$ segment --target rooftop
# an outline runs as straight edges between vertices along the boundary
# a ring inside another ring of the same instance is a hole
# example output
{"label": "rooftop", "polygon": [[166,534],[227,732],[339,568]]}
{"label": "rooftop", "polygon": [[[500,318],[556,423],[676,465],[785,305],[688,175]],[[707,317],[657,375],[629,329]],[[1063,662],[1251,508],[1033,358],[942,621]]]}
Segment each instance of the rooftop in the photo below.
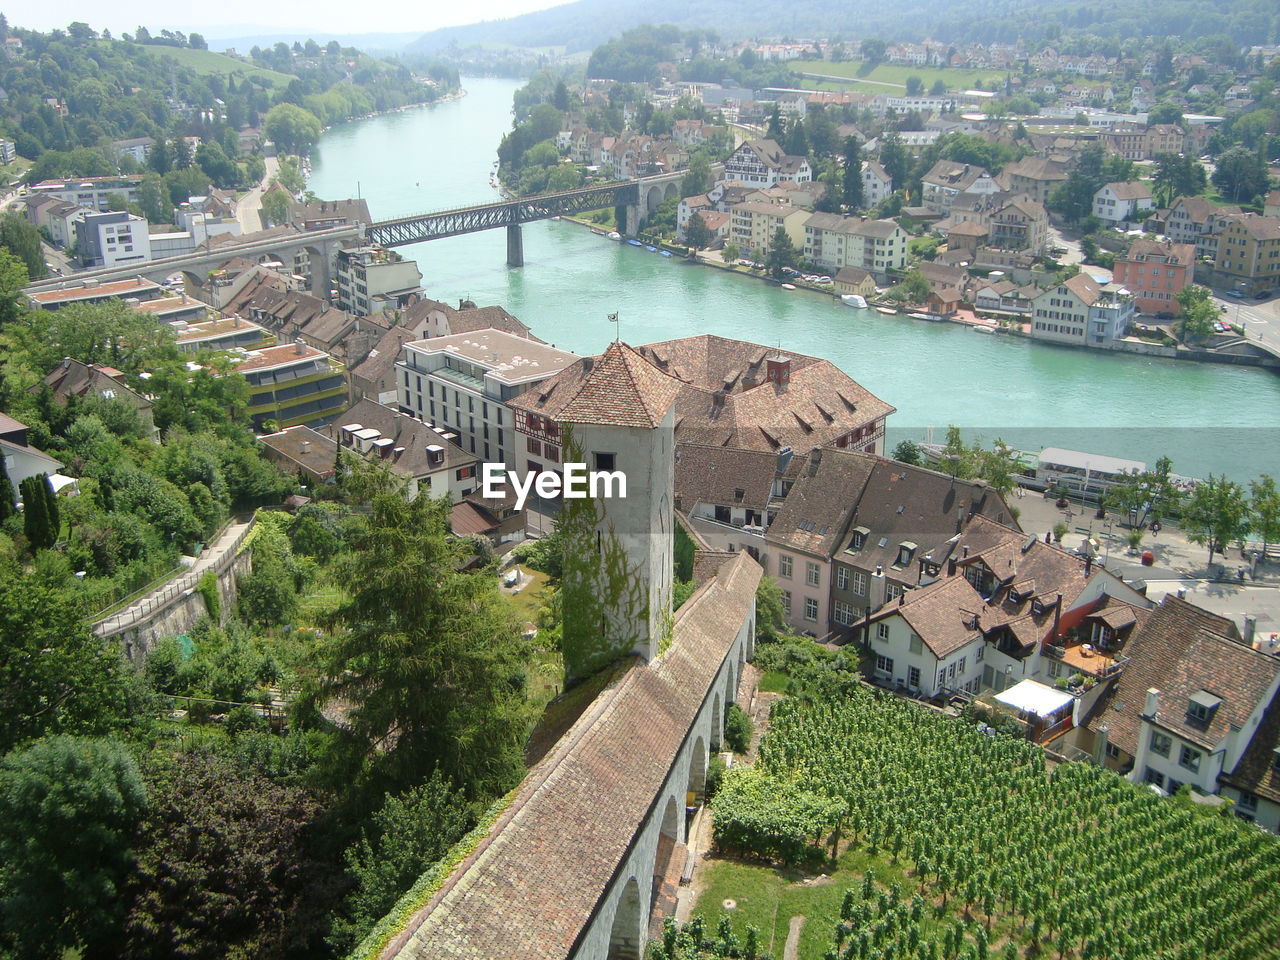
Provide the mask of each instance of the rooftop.
{"label": "rooftop", "polygon": [[130,279],[101,283],[90,281],[69,281],[72,285],[59,289],[41,291],[28,295],[32,302],[37,305],[74,302],[79,300],[137,296],[144,294],[150,296],[162,292],[164,288],[160,284],[141,278]]}
{"label": "rooftop", "polygon": [[301,343],[289,343],[247,351],[244,360],[234,368],[239,372],[244,373],[252,371],[286,366],[301,362],[312,362],[318,359],[329,359],[329,354]]}
{"label": "rooftop", "polygon": [[570,352],[500,330],[486,329],[410,342],[404,348],[427,355],[444,355],[460,357],[486,369],[488,375],[502,383],[512,385],[524,384],[545,379],[576,363],[580,359]]}

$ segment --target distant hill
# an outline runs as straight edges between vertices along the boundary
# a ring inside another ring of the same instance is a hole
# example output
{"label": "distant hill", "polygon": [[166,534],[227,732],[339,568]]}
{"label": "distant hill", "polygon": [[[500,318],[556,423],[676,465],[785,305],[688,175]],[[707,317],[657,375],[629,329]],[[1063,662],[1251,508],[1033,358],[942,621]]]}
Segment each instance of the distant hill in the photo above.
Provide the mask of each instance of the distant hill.
{"label": "distant hill", "polygon": [[646,23],[713,29],[724,39],[836,37],[918,40],[928,37],[952,42],[1038,40],[1053,31],[1131,39],[1164,34],[1193,38],[1225,34],[1237,43],[1259,43],[1280,39],[1280,10],[1274,0],[1091,0],[1068,4],[1055,0],[903,0],[888,5],[878,0],[797,0],[781,5],[773,0],[578,0],[574,3],[509,19],[434,30],[405,49],[426,53],[449,47],[491,43],[528,47],[563,47],[571,52],[590,49],[627,29]]}

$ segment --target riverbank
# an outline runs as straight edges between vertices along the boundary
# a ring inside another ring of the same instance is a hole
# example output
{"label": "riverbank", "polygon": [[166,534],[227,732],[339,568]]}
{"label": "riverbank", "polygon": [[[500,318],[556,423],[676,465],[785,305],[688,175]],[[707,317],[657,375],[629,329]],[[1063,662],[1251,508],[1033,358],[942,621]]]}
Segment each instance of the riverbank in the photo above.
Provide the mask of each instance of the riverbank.
{"label": "riverbank", "polygon": [[437,106],[443,104],[456,101],[467,95],[467,91],[461,87],[457,90],[450,92],[434,100],[407,104],[381,111],[376,111],[366,114],[346,118],[323,128],[322,134],[351,123],[412,111],[420,108]]}

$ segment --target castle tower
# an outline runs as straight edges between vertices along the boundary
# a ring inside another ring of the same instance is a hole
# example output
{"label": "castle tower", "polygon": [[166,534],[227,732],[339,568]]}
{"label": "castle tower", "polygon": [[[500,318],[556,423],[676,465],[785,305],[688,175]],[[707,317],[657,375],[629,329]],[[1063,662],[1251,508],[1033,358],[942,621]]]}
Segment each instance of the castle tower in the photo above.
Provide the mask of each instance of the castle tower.
{"label": "castle tower", "polygon": [[566,535],[566,556],[562,589],[566,671],[571,678],[585,676],[619,656],[632,652],[649,660],[661,654],[672,629],[674,430],[677,384],[628,346],[616,341],[599,357],[582,361],[591,367],[577,392],[559,414],[567,435],[565,462],[582,461],[588,471],[618,471],[625,479],[625,496],[599,496],[586,500],[565,500],[561,523]]}

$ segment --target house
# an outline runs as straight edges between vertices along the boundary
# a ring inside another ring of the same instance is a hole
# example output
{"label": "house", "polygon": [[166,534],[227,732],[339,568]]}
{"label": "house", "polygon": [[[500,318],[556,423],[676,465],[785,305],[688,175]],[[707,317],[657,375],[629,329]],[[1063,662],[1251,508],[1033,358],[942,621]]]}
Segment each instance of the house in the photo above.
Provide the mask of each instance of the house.
{"label": "house", "polygon": [[790,622],[798,629],[822,636],[832,634],[848,638],[865,617],[922,583],[932,582],[946,565],[959,534],[974,516],[983,515],[1017,537],[1016,521],[1002,498],[981,481],[960,480],[928,469],[906,465],[869,454],[828,448],[812,450],[792,482],[781,482],[778,487],[784,498],[765,534],[765,555],[761,562],[779,583]]}
{"label": "house", "polygon": [[907,260],[910,237],[895,220],[872,220],[827,213],[813,213],[804,220],[804,237],[802,248],[807,259],[834,271],[851,266],[872,272],[880,282],[887,282],[889,270],[903,270]]}
{"label": "house", "polygon": [[723,179],[737,181],[750,185],[772,186],[781,180],[789,180],[799,182],[812,180],[812,170],[806,158],[786,155],[775,141],[767,139],[746,140],[725,160]]}
{"label": "house", "polygon": [[526,517],[524,513],[515,509],[516,498],[507,484],[505,496],[498,498],[484,498],[479,490],[472,491],[453,505],[450,516],[450,528],[455,537],[484,537],[495,547],[523,539],[525,535]]}
{"label": "house", "polygon": [[759,561],[765,552],[764,533],[773,520],[797,474],[805,462],[806,457],[683,441],[675,465],[675,509],[687,516],[687,522],[708,546],[730,552],[744,549]]}
{"label": "house", "polygon": [[1238,206],[1218,206],[1203,197],[1178,197],[1171,206],[1165,224],[1165,233],[1175,243],[1195,245],[1197,257],[1207,257],[1212,259],[1217,247],[1216,231],[1222,218],[1244,213]]}
{"label": "house", "polygon": [[1264,216],[1271,217],[1280,217],[1280,188],[1269,192],[1265,198],[1264,207]]}
{"label": "house", "polygon": [[1058,343],[1107,347],[1126,334],[1135,312],[1134,300],[1128,290],[1115,283],[1103,285],[1082,272],[1059,285],[1050,287],[1033,299],[1031,337]]}
{"label": "house", "polygon": [[1179,154],[1184,152],[1186,133],[1181,127],[1171,124],[1156,124],[1149,127],[1146,132],[1145,143],[1145,159],[1154,159],[1163,154]]}
{"label": "house", "polygon": [[15,491],[23,480],[43,474],[54,476],[63,465],[54,458],[29,444],[27,426],[4,413],[0,413],[0,454],[3,458],[6,472]]}
{"label": "house", "polygon": [[1003,279],[993,282],[988,282],[977,285],[974,294],[974,305],[977,310],[991,312],[1000,312],[1024,315],[1031,313],[1034,299],[1041,291],[1033,285],[1021,287],[1011,280]]}
{"label": "house", "polygon": [[480,330],[406,342],[396,366],[399,409],[457,434],[462,448],[486,461],[504,461],[510,469],[559,469],[562,455],[558,444],[536,445],[538,461],[529,461],[526,454],[534,452],[535,444],[517,436],[512,401],[579,362],[578,356],[546,344],[497,329]]}
{"label": "house", "polygon": [[406,259],[394,251],[370,245],[339,250],[336,262],[337,304],[340,308],[362,316],[369,316],[406,306],[420,294],[422,276],[415,261]]}
{"label": "house", "polygon": [[1139,237],[1133,241],[1125,253],[1116,257],[1113,268],[1114,281],[1128,289],[1134,296],[1137,310],[1149,314],[1175,314],[1179,309],[1176,297],[1193,279],[1195,248],[1192,244],[1155,241]]}
{"label": "house", "polygon": [[287,215],[287,222],[306,232],[321,230],[356,223],[366,225],[373,222],[366,201],[362,199],[347,199],[343,200],[319,200],[308,202],[296,201],[290,204]]}
{"label": "house", "polygon": [[365,398],[358,401],[321,430],[342,449],[386,464],[392,473],[405,479],[408,483],[407,496],[414,497],[422,490],[434,497],[447,497],[450,503],[458,503],[479,488],[479,457],[464,450],[456,442],[445,439],[450,431],[372,399]]}
{"label": "house", "polygon": [[149,261],[152,257],[149,235],[149,224],[145,219],[122,211],[87,213],[75,225],[77,252],[82,265],[87,268],[110,268]]}
{"label": "house", "polygon": [[216,317],[196,322],[176,321],[170,324],[174,330],[176,343],[180,350],[192,353],[204,350],[254,349],[260,346],[268,346],[274,343],[275,337],[262,327],[236,315]]}
{"label": "house", "polygon": [[255,431],[263,432],[267,421],[274,421],[277,429],[298,424],[315,427],[327,423],[339,414],[346,405],[347,388],[344,367],[328,354],[298,340],[292,343],[257,348],[246,352],[234,369],[245,378],[249,386],[248,412]]}
{"label": "house", "polygon": [[892,178],[878,162],[871,160],[862,161],[861,175],[863,187],[863,206],[869,208],[877,205],[893,194],[894,186]]}
{"label": "house", "polygon": [[28,393],[38,393],[47,386],[58,403],[65,405],[72,400],[92,396],[125,404],[135,410],[146,432],[154,442],[159,442],[159,433],[154,423],[153,410],[154,404],[151,399],[135,391],[125,383],[125,373],[111,367],[86,363],[67,357],[39,383],[30,388]]}
{"label": "house", "polygon": [[1000,188],[985,168],[975,165],[940,159],[922,178],[922,203],[926,208],[944,215],[950,210],[953,198],[961,193],[983,194],[997,192]]}
{"label": "house", "polygon": [[715,203],[706,193],[680,199],[677,209],[677,230],[682,233],[692,213],[715,209]]}
{"label": "house", "polygon": [[698,214],[707,228],[711,239],[711,246],[719,246],[728,239],[731,222],[731,214],[708,209]]}
{"label": "house", "polygon": [[141,277],[104,283],[91,280],[69,281],[67,287],[28,294],[28,301],[33,309],[55,310],[70,304],[85,303],[99,303],[114,299],[147,301],[165,295],[168,291],[161,285]]}
{"label": "house", "polygon": [[729,238],[743,250],[762,260],[768,252],[778,229],[783,229],[797,250],[805,248],[805,224],[811,215],[807,210],[792,205],[762,202],[744,202],[732,206],[730,213]]}
{"label": "house", "polygon": [[1000,177],[1008,191],[1015,194],[1025,194],[1041,205],[1046,205],[1053,189],[1068,180],[1069,164],[1066,160],[1057,157],[1029,156],[1005,166],[1001,172]]}
{"label": "house", "polygon": [[137,175],[60,180],[47,180],[28,187],[28,196],[51,195],[70,203],[105,213],[114,197],[118,197],[129,203],[138,203],[138,189],[142,179]]}
{"label": "house", "polygon": [[1048,246],[1049,217],[1044,206],[1026,196],[1016,196],[999,205],[989,216],[989,235],[987,245],[998,249],[1024,252],[1032,256],[1041,256]]}
{"label": "house", "polygon": [[136,163],[140,165],[145,164],[155,142],[154,138],[147,136],[132,138],[113,141],[112,146],[118,157],[129,157]]}
{"label": "house", "polygon": [[945,228],[945,233],[948,249],[952,251],[965,251],[972,255],[976,253],[977,249],[987,243],[990,233],[990,228],[978,219],[953,222]]}
{"label": "house", "polygon": [[1214,275],[1218,284],[1254,295],[1268,293],[1280,287],[1280,217],[1243,215],[1224,218],[1218,233]]}
{"label": "house", "polygon": [[1115,225],[1142,221],[1145,213],[1154,209],[1154,202],[1149,184],[1143,181],[1127,181],[1104,184],[1094,195],[1092,207],[1093,215],[1108,225]]}
{"label": "house", "polygon": [[328,437],[305,425],[296,425],[256,438],[262,446],[263,456],[288,476],[303,477],[310,483],[327,483],[332,481],[336,475],[337,444]]}
{"label": "house", "polygon": [[924,305],[926,312],[935,317],[944,318],[954,315],[963,300],[963,294],[956,288],[943,285],[934,285],[926,298]]}
{"label": "house", "polygon": [[841,268],[834,276],[834,287],[837,293],[845,295],[857,295],[867,298],[874,296],[876,292],[876,286],[874,278],[870,272],[858,267],[846,266]]}

